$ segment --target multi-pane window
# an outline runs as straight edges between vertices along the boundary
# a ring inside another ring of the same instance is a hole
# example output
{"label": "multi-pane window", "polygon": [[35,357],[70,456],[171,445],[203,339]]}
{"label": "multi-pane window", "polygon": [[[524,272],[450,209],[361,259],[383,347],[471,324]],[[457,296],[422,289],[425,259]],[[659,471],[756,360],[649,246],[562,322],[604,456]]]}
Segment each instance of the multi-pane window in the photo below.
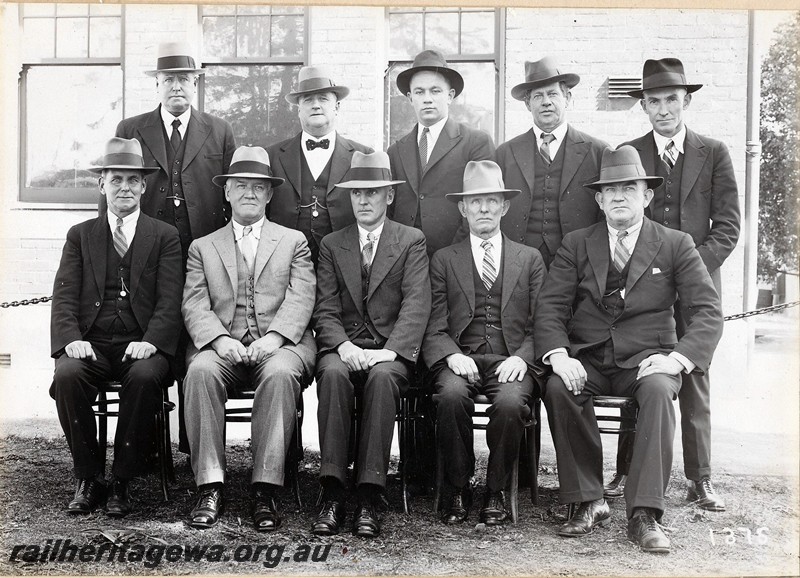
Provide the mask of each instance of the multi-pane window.
{"label": "multi-pane window", "polygon": [[386,113],[385,142],[387,146],[410,131],[416,121],[413,109],[405,95],[401,95],[396,85],[397,74],[410,67],[415,55],[423,50],[432,49],[443,53],[449,64],[463,76],[465,83],[464,92],[450,105],[450,117],[487,132],[498,140],[498,70],[502,70],[499,28],[501,9],[469,8],[389,8],[387,12],[389,35],[389,65],[385,78],[385,109]]}
{"label": "multi-pane window", "polygon": [[123,79],[121,65],[122,27],[122,6],[107,4],[42,4],[22,4],[20,11],[24,47],[20,89],[22,115],[20,124],[21,180],[20,200],[32,202],[96,202],[98,197],[97,178],[86,170],[98,161],[103,152],[105,142],[113,135],[123,113],[122,101]]}
{"label": "multi-pane window", "polygon": [[299,131],[299,123],[285,97],[291,90],[300,69],[306,60],[307,46],[307,26],[306,11],[303,7],[248,5],[211,5],[202,7],[201,16],[203,39],[202,61],[206,70],[201,97],[204,110],[229,121],[233,127],[237,144],[266,146],[289,137]]}

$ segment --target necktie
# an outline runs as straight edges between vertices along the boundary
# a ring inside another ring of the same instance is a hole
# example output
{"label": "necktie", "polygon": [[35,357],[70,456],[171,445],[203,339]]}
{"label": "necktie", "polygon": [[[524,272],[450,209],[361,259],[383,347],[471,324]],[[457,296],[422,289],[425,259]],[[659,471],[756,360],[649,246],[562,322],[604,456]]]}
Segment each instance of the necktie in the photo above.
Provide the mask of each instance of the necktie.
{"label": "necktie", "polygon": [[620,231],[617,236],[614,254],[614,259],[613,259],[615,268],[620,272],[624,269],[630,257],[630,253],[627,248],[623,243],[623,239],[628,236],[628,231]]}
{"label": "necktie", "polygon": [[423,171],[427,165],[428,159],[428,134],[430,133],[430,129],[428,127],[424,127],[422,133],[419,144],[420,165]]}
{"label": "necktie", "polygon": [[176,118],[172,123],[172,133],[170,139],[170,143],[174,151],[177,152],[180,146],[181,142],[181,136],[179,130],[181,124],[180,120]]}
{"label": "necktie", "polygon": [[124,257],[128,249],[128,244],[124,233],[122,229],[123,219],[118,217],[116,223],[116,228],[113,234],[113,244],[116,251],[120,257]]}
{"label": "necktie", "polygon": [[375,236],[371,233],[368,233],[367,238],[367,242],[364,246],[361,252],[362,266],[366,275],[368,276],[371,270],[372,258],[373,257],[374,245]]}
{"label": "necktie", "polygon": [[240,247],[244,260],[251,274],[254,269],[254,261],[255,259],[253,247],[248,237],[252,232],[252,226],[244,226]]}
{"label": "necktie", "polygon": [[310,139],[306,139],[306,147],[308,151],[312,151],[316,148],[328,149],[330,143],[329,139],[324,139],[317,141]]}
{"label": "necktie", "polygon": [[542,144],[540,148],[540,153],[544,160],[548,166],[552,161],[550,155],[549,144],[555,140],[555,136],[549,133],[541,133]]}
{"label": "necktie", "polygon": [[661,157],[663,161],[667,166],[670,171],[674,168],[679,154],[674,143],[671,139],[666,146],[664,152]]}
{"label": "necktie", "polygon": [[490,290],[497,276],[495,263],[491,253],[492,243],[485,239],[481,244],[481,246],[484,250],[484,255],[482,273],[482,280],[487,290]]}

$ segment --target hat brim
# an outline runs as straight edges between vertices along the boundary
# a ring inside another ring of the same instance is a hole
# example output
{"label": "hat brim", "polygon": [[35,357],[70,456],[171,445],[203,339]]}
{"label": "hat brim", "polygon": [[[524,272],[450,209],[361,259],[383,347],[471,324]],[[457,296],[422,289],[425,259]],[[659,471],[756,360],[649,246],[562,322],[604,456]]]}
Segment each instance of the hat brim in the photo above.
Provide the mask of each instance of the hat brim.
{"label": "hat brim", "polygon": [[207,69],[201,68],[168,68],[170,69],[152,70],[145,71],[145,75],[153,77],[157,76],[158,73],[164,73],[171,72],[175,73],[182,72],[192,72],[200,75],[206,73]]}
{"label": "hat brim", "polygon": [[584,187],[588,188],[597,192],[600,192],[603,185],[632,181],[644,180],[647,184],[648,188],[654,189],[662,185],[664,181],[663,177],[655,176],[632,176],[629,178],[618,178],[601,180],[590,183],[584,184]]}
{"label": "hat brim", "polygon": [[410,91],[410,81],[414,74],[423,71],[432,71],[440,74],[446,78],[455,92],[455,97],[459,96],[463,90],[464,86],[464,81],[462,76],[455,69],[433,66],[420,66],[413,67],[399,73],[396,82],[398,89],[402,95],[407,95]]}
{"label": "hat brim", "polygon": [[522,191],[514,189],[499,189],[495,187],[489,187],[487,188],[477,189],[464,192],[450,193],[446,194],[447,199],[453,202],[457,202],[466,197],[481,194],[500,193],[504,194],[505,198],[508,200],[518,195]]}
{"label": "hat brim", "polygon": [[693,93],[702,88],[703,84],[666,84],[662,86],[654,86],[643,89],[635,90],[626,92],[627,95],[640,100],[644,98],[644,90],[653,90],[675,86],[682,87],[686,89],[689,94]]}
{"label": "hat brim", "polygon": [[350,94],[350,89],[345,86],[329,86],[310,90],[293,92],[288,93],[285,97],[286,101],[292,104],[297,105],[301,96],[311,94],[327,92],[332,92],[336,95],[338,100],[342,100]]}
{"label": "hat brim", "polygon": [[247,178],[268,180],[274,186],[282,184],[285,180],[285,179],[257,173],[243,172],[245,173],[226,174],[214,176],[212,179],[213,183],[218,186],[223,187],[228,178]]}
{"label": "hat brim", "polygon": [[529,82],[525,82],[515,86],[511,89],[511,94],[514,99],[521,101],[525,101],[525,94],[530,90],[537,87],[563,81],[570,89],[575,87],[580,81],[580,76],[572,73],[566,73],[547,78]]}
{"label": "hat brim", "polygon": [[354,189],[357,188],[374,188],[397,185],[406,182],[402,180],[385,181],[367,180],[351,180],[336,185],[337,187]]}
{"label": "hat brim", "polygon": [[86,169],[90,172],[97,174],[102,174],[103,171],[112,169],[121,170],[133,170],[141,172],[146,175],[157,172],[162,169],[158,167],[145,167],[129,165],[109,165],[102,167],[93,167]]}

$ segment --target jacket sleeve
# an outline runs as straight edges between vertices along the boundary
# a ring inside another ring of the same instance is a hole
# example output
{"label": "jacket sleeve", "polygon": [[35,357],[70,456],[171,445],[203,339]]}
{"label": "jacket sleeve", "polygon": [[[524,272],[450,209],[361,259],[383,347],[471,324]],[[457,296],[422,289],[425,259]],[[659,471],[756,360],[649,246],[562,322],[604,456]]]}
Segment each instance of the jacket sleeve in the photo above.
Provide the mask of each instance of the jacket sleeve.
{"label": "jacket sleeve", "polygon": [[78,226],[73,226],[68,233],[57,272],[55,277],[51,309],[51,356],[55,358],[60,356],[67,344],[83,338],[79,322],[79,311],[81,299],[83,276],[83,262],[81,238]]}
{"label": "jacket sleeve", "polygon": [[447,282],[447,265],[439,250],[432,258],[430,266],[431,300],[431,313],[425,334],[423,346],[423,357],[427,367],[432,367],[438,362],[453,354],[461,353],[461,349],[449,333],[449,321],[450,317],[448,301]]}
{"label": "jacket sleeve", "polygon": [[708,271],[712,272],[720,267],[736,246],[740,231],[740,209],[738,199],[738,191],[731,159],[727,148],[724,143],[719,142],[712,151],[713,158],[710,217],[711,221],[711,229],[705,240],[697,248]]}
{"label": "jacket sleeve", "polygon": [[533,255],[529,273],[528,284],[528,316],[525,323],[525,328],[524,339],[519,348],[511,354],[521,358],[531,367],[533,367],[537,358],[535,345],[534,326],[536,310],[538,299],[545,277],[545,268],[543,260],[539,251],[535,249],[530,249]]}
{"label": "jacket sleeve", "polygon": [[317,283],[316,304],[314,309],[313,320],[317,343],[320,354],[335,350],[342,343],[349,340],[341,319],[342,306],[341,299],[342,288],[339,287],[332,253],[324,237],[320,245],[319,258],[317,269]]}
{"label": "jacket sleeve", "polygon": [[289,280],[285,291],[284,298],[269,326],[268,330],[278,333],[295,345],[299,342],[308,326],[313,312],[316,286],[316,279],[307,242],[302,233],[295,231],[290,231],[292,235],[284,237],[285,242],[294,242],[293,253],[291,260]]}
{"label": "jacket sleeve", "polygon": [[155,288],[155,307],[146,328],[142,340],[150,343],[166,354],[175,355],[182,325],[181,312],[181,290],[184,280],[181,249],[178,233],[174,227],[163,227],[167,230],[160,235],[160,243]]}
{"label": "jacket sleeve", "polygon": [[203,255],[199,244],[195,241],[190,246],[188,255],[186,279],[183,292],[182,313],[186,329],[198,350],[208,345],[216,338],[223,335],[230,336],[229,332],[221,322],[213,310],[207,280]]}

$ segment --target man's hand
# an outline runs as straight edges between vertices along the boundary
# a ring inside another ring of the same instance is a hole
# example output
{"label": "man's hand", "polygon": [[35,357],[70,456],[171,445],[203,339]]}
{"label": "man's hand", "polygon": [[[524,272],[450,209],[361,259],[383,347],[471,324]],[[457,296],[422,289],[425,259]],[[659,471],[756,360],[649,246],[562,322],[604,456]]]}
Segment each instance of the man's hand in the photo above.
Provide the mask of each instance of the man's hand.
{"label": "man's hand", "polygon": [[384,349],[378,350],[364,350],[368,366],[372,367],[378,363],[394,361],[397,357],[397,353],[392,350]]}
{"label": "man's hand", "polygon": [[649,375],[661,373],[661,374],[676,375],[680,374],[685,368],[676,358],[661,354],[653,354],[639,363],[639,370],[637,374],[637,380]]}
{"label": "man's hand", "polygon": [[581,393],[587,379],[587,375],[585,369],[579,360],[572,358],[567,354],[562,352],[558,352],[551,355],[548,359],[552,366],[553,372],[561,378],[568,390],[577,396]]}
{"label": "man's hand", "polygon": [[65,348],[65,353],[69,358],[82,359],[90,359],[94,361],[98,360],[89,341],[83,341],[77,340],[68,344]]}
{"label": "man's hand", "polygon": [[466,379],[470,383],[474,383],[479,377],[478,369],[473,359],[466,355],[459,353],[449,355],[446,359],[446,363],[453,373]]}
{"label": "man's hand", "polygon": [[500,364],[495,371],[495,375],[497,375],[499,383],[506,383],[510,381],[522,381],[528,369],[527,365],[519,356],[510,356]]}
{"label": "man's hand", "polygon": [[350,371],[368,371],[370,367],[368,363],[365,350],[355,345],[349,341],[345,341],[338,346],[337,351],[343,363],[347,366]]}
{"label": "man's hand", "polygon": [[129,343],[122,358],[123,362],[130,360],[148,359],[157,352],[157,348],[148,342],[133,342]]}
{"label": "man's hand", "polygon": [[283,346],[285,342],[285,338],[281,335],[273,331],[269,331],[266,335],[251,343],[246,350],[247,360],[244,362],[251,366],[254,366],[263,361],[276,350]]}
{"label": "man's hand", "polygon": [[221,335],[214,339],[210,344],[219,357],[234,365],[245,362],[248,360],[247,350],[241,342],[226,335]]}

